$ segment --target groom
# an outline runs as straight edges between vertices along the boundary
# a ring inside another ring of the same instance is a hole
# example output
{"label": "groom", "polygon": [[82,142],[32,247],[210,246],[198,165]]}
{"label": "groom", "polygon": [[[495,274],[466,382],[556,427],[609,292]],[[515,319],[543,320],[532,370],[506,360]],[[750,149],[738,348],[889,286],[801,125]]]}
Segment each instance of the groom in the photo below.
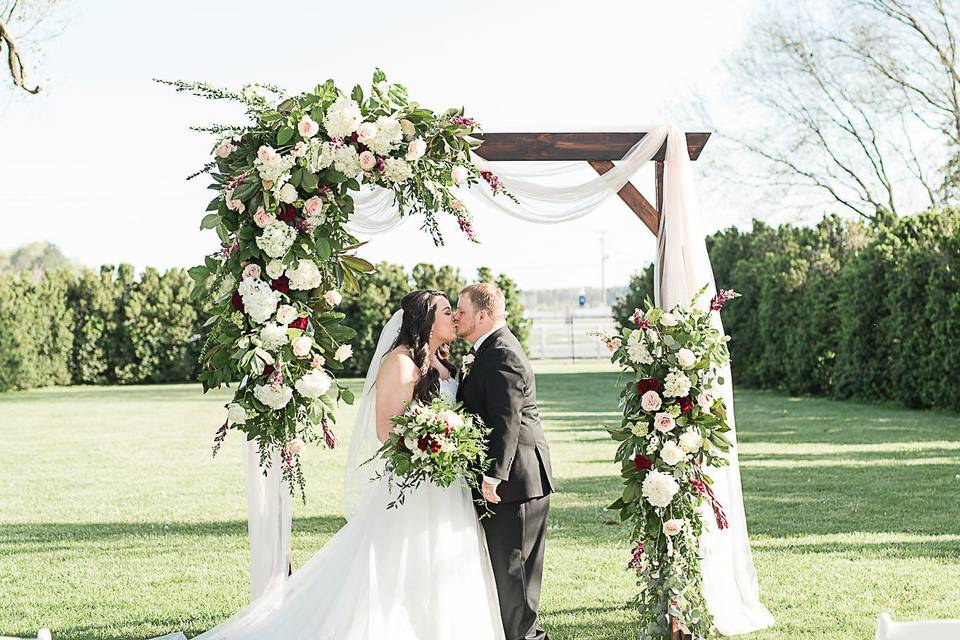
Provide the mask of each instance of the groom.
{"label": "groom", "polygon": [[492,564],[506,640],[547,640],[547,635],[537,622],[549,501],[553,488],[549,451],[538,414],[534,374],[520,343],[505,325],[505,301],[503,293],[493,284],[481,283],[468,286],[460,292],[455,320],[458,335],[472,344],[471,356],[466,358],[457,397],[467,411],[478,415],[491,430],[489,452],[493,462],[482,482],[482,493],[494,515],[482,520]]}

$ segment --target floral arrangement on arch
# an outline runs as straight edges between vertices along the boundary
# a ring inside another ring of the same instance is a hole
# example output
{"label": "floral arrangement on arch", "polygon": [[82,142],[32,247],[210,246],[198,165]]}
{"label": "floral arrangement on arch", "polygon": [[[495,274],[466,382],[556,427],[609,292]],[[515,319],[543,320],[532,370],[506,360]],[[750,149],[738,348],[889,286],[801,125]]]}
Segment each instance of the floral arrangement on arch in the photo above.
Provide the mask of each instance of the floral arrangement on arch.
{"label": "floral arrangement on arch", "polygon": [[666,311],[645,300],[645,310],[636,309],[632,318],[634,328],[624,328],[618,337],[596,332],[629,379],[619,394],[623,417],[620,427],[608,429],[612,439],[620,443],[614,459],[621,464],[624,494],[607,508],[618,511],[622,521],[633,523],[632,538],[634,542],[629,567],[637,573],[639,592],[634,599],[642,617],[639,638],[670,640],[672,618],[695,639],[713,638],[717,632],[702,595],[699,542],[704,526],[701,509],[709,505],[721,530],[728,525],[722,506],[714,495],[706,468],[726,465],[731,442],[724,434],[729,431],[724,400],[714,395],[717,387],[725,382],[718,372],[729,361],[728,338],[714,327],[710,314],[719,312],[725,303],[740,294],[721,289],[704,311],[695,304],[707,287],[702,288],[689,304]]}
{"label": "floral arrangement on arch", "polygon": [[362,244],[345,227],[355,209],[352,194],[366,184],[391,189],[401,215],[420,214],[435,243],[443,244],[436,215],[450,213],[470,240],[476,241],[469,212],[451,188],[485,181],[495,193],[504,191],[498,177],[473,165],[471,151],[480,145],[478,124],[457,108],[438,114],[408,99],[404,86],[390,83],[378,68],[366,95],[360,86],[345,94],[331,79],[309,91],[289,97],[272,85],[248,85],[239,94],[202,83],[158,81],[205,98],[237,101],[244,104],[252,125],[197,127],[192,129],[218,134],[212,160],[190,178],[209,173],[216,194],[199,226],[217,231],[222,248],[188,271],[195,283],[192,297],[207,302],[206,339],[201,355],[203,391],[238,381],[225,421],[214,437],[214,455],[232,428],[259,442],[261,466],[266,472],[274,452],[280,452],[283,478],[306,499],[300,457],[307,443],[337,444],[331,427],[337,402],[353,402],[352,392],[336,380],[335,373],[352,354],[351,340],[356,334],[337,309],[345,295],[359,291],[362,278],[374,267],[355,253]]}

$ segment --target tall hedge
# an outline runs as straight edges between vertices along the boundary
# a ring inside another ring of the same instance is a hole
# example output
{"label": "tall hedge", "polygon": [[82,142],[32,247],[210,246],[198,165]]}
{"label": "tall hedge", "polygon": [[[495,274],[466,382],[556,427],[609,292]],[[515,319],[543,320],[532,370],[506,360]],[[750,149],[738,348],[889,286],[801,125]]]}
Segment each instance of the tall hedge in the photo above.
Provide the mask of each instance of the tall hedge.
{"label": "tall hedge", "polygon": [[[161,272],[150,267],[138,276],[131,265],[123,264],[94,270],[35,272],[0,274],[0,391],[69,384],[119,384],[192,382],[198,372],[197,360],[203,339],[204,310],[190,300],[191,280],[181,268]],[[383,262],[365,283],[363,293],[345,296],[342,308],[358,335],[353,343],[355,356],[347,361],[348,373],[359,374],[366,370],[380,330],[406,293],[418,287],[446,291],[455,306],[457,293],[467,282],[457,268],[419,264],[409,272],[398,266]],[[488,269],[480,269],[477,280],[497,282],[506,293],[510,328],[524,341],[529,330],[516,285],[506,274],[496,276]],[[467,349],[459,342],[454,350],[458,355]]]}
{"label": "tall hedge", "polygon": [[[735,289],[745,295],[725,308],[723,322],[729,335],[735,383],[754,387],[777,389],[793,393],[889,402],[908,407],[960,409],[960,385],[954,381],[960,362],[960,210],[944,210],[897,218],[885,215],[871,225],[828,216],[813,228],[785,225],[775,228],[756,220],[750,230],[726,229],[708,237],[708,246],[718,286]],[[652,295],[652,266],[633,278],[628,293],[614,309],[616,319],[624,323],[645,295]]]}

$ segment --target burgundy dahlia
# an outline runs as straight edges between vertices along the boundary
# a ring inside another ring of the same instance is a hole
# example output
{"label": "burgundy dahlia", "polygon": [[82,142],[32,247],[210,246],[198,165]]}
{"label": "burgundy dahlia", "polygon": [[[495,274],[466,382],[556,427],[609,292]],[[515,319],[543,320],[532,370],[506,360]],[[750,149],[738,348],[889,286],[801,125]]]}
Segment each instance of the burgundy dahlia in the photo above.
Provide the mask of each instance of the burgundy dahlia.
{"label": "burgundy dahlia", "polygon": [[307,317],[298,317],[290,323],[289,322],[288,327],[297,329],[306,330],[308,323]]}
{"label": "burgundy dahlia", "polygon": [[637,471],[643,470],[647,470],[651,469],[653,465],[652,460],[641,454],[637,454],[633,459],[634,465]]}
{"label": "burgundy dahlia", "polygon": [[693,404],[692,398],[689,395],[678,399],[680,407],[682,413],[688,413],[692,410]]}
{"label": "burgundy dahlia", "polygon": [[297,212],[296,208],[291,204],[284,204],[281,209],[277,214],[277,218],[285,222],[289,222],[294,220],[296,216]]}
{"label": "burgundy dahlia", "polygon": [[289,281],[286,276],[282,276],[278,278],[271,281],[271,288],[276,291],[283,293],[289,293]]}
{"label": "burgundy dahlia", "polygon": [[636,386],[638,395],[642,395],[648,391],[652,390],[657,392],[661,391],[662,387],[661,383],[657,380],[653,378],[647,378],[637,381]]}

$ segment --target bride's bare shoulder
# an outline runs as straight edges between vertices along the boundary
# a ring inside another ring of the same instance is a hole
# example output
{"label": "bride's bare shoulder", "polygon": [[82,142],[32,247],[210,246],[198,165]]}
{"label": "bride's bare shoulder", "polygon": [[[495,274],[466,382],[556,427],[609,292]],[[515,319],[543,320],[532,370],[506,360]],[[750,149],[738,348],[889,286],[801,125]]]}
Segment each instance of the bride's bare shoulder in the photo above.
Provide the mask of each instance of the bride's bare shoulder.
{"label": "bride's bare shoulder", "polygon": [[405,347],[397,347],[385,356],[377,376],[378,382],[390,384],[407,384],[416,381],[419,377],[419,370],[411,356],[410,351]]}

